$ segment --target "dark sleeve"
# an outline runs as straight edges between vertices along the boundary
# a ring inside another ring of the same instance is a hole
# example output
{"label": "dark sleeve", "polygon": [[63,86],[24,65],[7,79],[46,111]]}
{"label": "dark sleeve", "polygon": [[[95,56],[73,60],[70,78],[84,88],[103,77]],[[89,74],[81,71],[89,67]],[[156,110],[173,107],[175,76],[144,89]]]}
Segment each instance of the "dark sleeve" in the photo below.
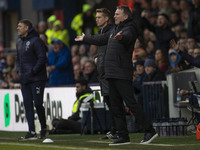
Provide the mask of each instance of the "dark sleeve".
{"label": "dark sleeve", "polygon": [[129,45],[134,41],[135,41],[138,36],[137,32],[135,30],[131,32],[130,30],[124,30],[126,31],[122,31],[122,39],[119,41],[121,42],[125,45]]}
{"label": "dark sleeve", "polygon": [[37,38],[34,43],[34,49],[36,54],[37,60],[36,64],[35,65],[32,70],[32,71],[35,75],[37,73],[42,69],[43,69],[44,66],[45,68],[46,60],[46,50],[44,42],[39,38]]}
{"label": "dark sleeve", "polygon": [[16,45],[16,52],[17,50],[16,59],[16,70],[19,74],[19,55],[18,46],[18,42]]}
{"label": "dark sleeve", "polygon": [[118,41],[125,46],[127,50],[131,51],[132,52],[134,48],[134,44],[136,40],[137,36],[138,38],[138,33],[136,29],[136,27],[132,26],[134,27],[129,28],[131,27],[123,29],[122,30],[122,39]]}
{"label": "dark sleeve", "polygon": [[182,57],[184,59],[187,61],[193,66],[200,68],[200,60],[196,58],[192,57],[192,56],[185,52],[180,51],[179,53]]}
{"label": "dark sleeve", "polygon": [[107,32],[103,34],[93,35],[86,35],[83,40],[83,41],[88,43],[91,44],[99,46],[105,45],[109,42],[108,41],[110,34],[110,32]]}

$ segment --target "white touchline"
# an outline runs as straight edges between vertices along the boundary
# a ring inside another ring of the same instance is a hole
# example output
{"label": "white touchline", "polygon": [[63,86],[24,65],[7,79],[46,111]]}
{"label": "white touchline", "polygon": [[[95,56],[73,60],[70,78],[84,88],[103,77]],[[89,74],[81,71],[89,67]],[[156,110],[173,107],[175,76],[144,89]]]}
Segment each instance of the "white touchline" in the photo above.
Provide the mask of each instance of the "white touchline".
{"label": "white touchline", "polygon": [[[1,142],[3,143],[0,142],[0,145],[5,145],[20,146],[34,147],[38,147],[51,148],[57,148],[61,149],[74,150],[81,150],[79,149],[84,150],[92,150],[88,148],[73,147],[61,146],[55,146],[51,144],[52,145],[42,145],[30,144],[20,143],[22,144],[18,143],[14,143],[6,142],[8,143],[4,142],[5,143]],[[95,149],[98,150],[100,149]],[[95,150],[94,148],[93,150]]]}

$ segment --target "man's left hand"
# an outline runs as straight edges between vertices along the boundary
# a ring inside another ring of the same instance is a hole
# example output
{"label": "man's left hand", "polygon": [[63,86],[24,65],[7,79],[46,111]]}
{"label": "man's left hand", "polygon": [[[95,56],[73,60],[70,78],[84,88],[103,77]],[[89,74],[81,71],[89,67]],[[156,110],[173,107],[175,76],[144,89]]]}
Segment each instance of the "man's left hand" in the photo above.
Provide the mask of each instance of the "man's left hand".
{"label": "man's left hand", "polygon": [[118,32],[115,36],[114,39],[119,40],[123,39],[122,38],[122,31]]}

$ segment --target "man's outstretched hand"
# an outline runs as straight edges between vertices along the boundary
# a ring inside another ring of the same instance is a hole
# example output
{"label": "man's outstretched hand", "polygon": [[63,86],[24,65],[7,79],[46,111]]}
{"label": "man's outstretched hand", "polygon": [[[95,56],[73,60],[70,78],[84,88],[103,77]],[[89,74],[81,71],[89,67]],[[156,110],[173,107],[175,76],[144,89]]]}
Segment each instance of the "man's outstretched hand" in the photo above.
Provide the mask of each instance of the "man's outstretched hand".
{"label": "man's outstretched hand", "polygon": [[180,51],[179,46],[180,46],[180,42],[176,43],[177,42],[173,39],[171,40],[170,41],[170,47],[178,52]]}
{"label": "man's outstretched hand", "polygon": [[122,31],[118,32],[115,36],[114,39],[119,40],[123,39],[122,38]]}
{"label": "man's outstretched hand", "polygon": [[83,32],[81,36],[78,36],[73,40],[78,41],[83,41],[83,39],[85,35]]}

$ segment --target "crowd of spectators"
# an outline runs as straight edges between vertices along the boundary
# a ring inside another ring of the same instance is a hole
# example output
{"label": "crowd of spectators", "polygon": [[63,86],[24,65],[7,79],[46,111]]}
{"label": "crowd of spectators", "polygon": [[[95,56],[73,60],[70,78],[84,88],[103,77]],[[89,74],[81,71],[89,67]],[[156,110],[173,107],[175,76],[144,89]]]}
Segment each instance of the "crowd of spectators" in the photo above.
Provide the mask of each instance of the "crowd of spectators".
{"label": "crowd of spectators", "polygon": [[[180,42],[180,48],[182,49],[195,58],[200,58],[200,0],[146,0],[142,1],[136,1],[133,10],[133,16],[140,16],[135,18],[135,22],[142,27],[141,35],[136,42],[132,57],[134,70],[133,83],[138,93],[135,94],[137,98],[140,90],[138,85],[144,81],[149,81],[166,80],[166,75],[172,73],[181,71],[186,69],[193,68],[188,62],[184,61],[176,51],[170,48],[170,40],[174,39]],[[40,21],[36,27],[36,28],[47,47],[47,58],[51,55],[56,55],[54,59],[58,59],[56,54],[53,54],[52,51],[55,51],[55,44],[51,43],[54,39],[60,39],[70,52],[67,56],[71,59],[64,62],[72,65],[73,71],[73,77],[72,81],[67,83],[63,81],[58,84],[51,86],[65,86],[73,83],[73,81],[84,77],[89,83],[98,83],[98,75],[95,63],[95,59],[98,50],[97,46],[84,43],[76,43],[76,45],[70,45],[69,41],[70,37],[67,29],[64,29],[61,21],[57,20],[56,16],[52,15],[45,21]],[[15,67],[15,55],[9,54],[0,59],[0,88],[15,88],[19,82],[17,73]],[[79,15],[74,17],[80,17],[83,19],[80,25],[76,28],[76,18],[72,22],[72,29],[76,29],[77,35],[79,35],[83,30],[92,34],[95,33],[96,26],[94,26],[94,20],[89,22],[87,16],[93,19],[92,8],[88,5],[84,5],[82,14],[77,14]],[[67,69],[67,65],[64,67],[58,68],[57,73]],[[56,77],[53,80],[61,79],[62,78]],[[50,78],[50,69],[47,69],[49,74]],[[80,30],[81,26],[85,29]],[[47,67],[50,65],[48,60]]]}

